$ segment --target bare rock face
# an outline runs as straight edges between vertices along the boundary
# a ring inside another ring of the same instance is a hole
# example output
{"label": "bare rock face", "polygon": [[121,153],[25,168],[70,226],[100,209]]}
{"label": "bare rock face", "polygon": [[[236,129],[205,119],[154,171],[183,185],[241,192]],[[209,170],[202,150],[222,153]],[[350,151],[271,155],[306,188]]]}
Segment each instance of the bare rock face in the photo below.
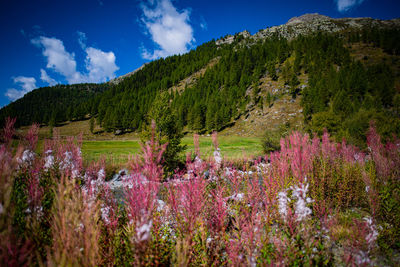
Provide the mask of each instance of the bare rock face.
{"label": "bare rock face", "polygon": [[238,38],[248,38],[252,35],[246,29],[245,31],[238,33],[234,35],[228,35],[216,41],[216,45],[231,44]]}
{"label": "bare rock face", "polygon": [[220,39],[219,38],[216,42],[216,45],[231,44],[232,44],[234,40],[234,36],[233,35],[229,35],[224,37]]}
{"label": "bare rock face", "polygon": [[276,34],[281,37],[288,39],[293,39],[300,35],[304,35],[319,31],[330,32],[336,32],[340,31],[344,29],[344,27],[333,22],[333,20],[328,17],[316,14],[309,14],[293,18],[286,23],[286,24],[265,29],[259,32],[252,36],[253,39],[264,39],[272,36]]}
{"label": "bare rock face", "polygon": [[294,17],[289,20],[286,24],[287,25],[294,25],[300,23],[311,23],[318,20],[321,21],[325,21],[330,20],[330,18],[326,16],[318,14],[319,13],[315,13],[311,14],[306,14],[298,17]]}

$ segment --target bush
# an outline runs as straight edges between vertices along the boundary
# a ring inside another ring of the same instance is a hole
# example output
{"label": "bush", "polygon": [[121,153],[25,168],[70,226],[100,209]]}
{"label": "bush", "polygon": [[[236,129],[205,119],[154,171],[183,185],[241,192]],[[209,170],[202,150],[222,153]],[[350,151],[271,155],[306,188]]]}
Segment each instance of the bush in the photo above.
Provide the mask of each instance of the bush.
{"label": "bush", "polygon": [[330,133],[337,133],[340,128],[341,124],[341,119],[332,112],[328,111],[325,112],[321,112],[317,113],[312,116],[311,125],[311,130],[316,133],[320,136],[322,135],[325,130],[326,130]]}
{"label": "bush", "polygon": [[266,154],[279,150],[280,146],[280,135],[276,132],[266,131],[262,139],[262,144],[263,152]]}

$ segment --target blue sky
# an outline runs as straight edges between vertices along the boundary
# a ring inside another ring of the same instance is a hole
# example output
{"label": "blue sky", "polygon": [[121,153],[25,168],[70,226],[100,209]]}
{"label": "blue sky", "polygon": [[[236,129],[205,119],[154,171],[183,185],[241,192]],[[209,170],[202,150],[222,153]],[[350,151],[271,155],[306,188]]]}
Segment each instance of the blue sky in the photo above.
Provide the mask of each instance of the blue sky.
{"label": "blue sky", "polygon": [[269,26],[284,24],[292,17],[308,13],[318,13],[332,17],[370,17],[382,19],[390,19],[399,17],[400,1],[386,0],[325,0],[281,1],[255,0],[241,1],[233,0],[227,1],[153,0],[142,1],[134,0],[1,0],[0,5],[0,27],[2,36],[0,44],[0,106],[3,106],[35,88],[61,83],[66,84],[85,82],[103,82],[131,71],[139,67],[144,63],[157,58],[186,52],[207,41],[248,29],[252,34]]}

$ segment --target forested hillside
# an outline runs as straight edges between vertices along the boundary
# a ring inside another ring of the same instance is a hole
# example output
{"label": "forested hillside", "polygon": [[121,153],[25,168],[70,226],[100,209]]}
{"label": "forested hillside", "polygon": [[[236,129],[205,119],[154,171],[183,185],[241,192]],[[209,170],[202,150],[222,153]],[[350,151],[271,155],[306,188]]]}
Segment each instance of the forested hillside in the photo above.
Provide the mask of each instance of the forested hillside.
{"label": "forested hillside", "polygon": [[93,108],[96,112],[92,115],[98,115],[98,122],[108,131],[119,129],[122,130],[127,129],[131,129],[135,130],[141,127],[152,104],[157,95],[174,85],[192,73],[200,69],[219,53],[213,40],[184,55],[178,56],[174,56],[152,62],[148,64],[140,71],[125,79],[117,85],[96,98],[95,105]]}
{"label": "forested hillside", "polygon": [[[337,41],[335,46],[335,40],[307,38],[296,41],[300,48],[300,55],[304,55],[302,63],[309,77],[309,84],[303,91],[302,105],[304,117],[309,127],[313,132],[322,133],[324,128],[337,135],[338,139],[343,137],[356,144],[361,145],[365,143],[365,134],[371,120],[375,121],[381,134],[387,138],[393,133],[400,133],[399,109],[400,105],[399,84],[399,45],[393,41],[400,36],[398,30],[389,32],[382,31],[378,32],[373,30],[351,34],[341,41]],[[355,60],[350,55],[350,47],[360,42],[372,44],[384,50],[386,54],[391,55],[391,62],[385,62],[385,58],[377,58],[375,62],[366,61],[369,55],[365,55],[361,61]],[[397,87],[394,85],[397,79]]]}
{"label": "forested hillside", "polygon": [[[289,28],[294,22],[288,22],[284,31],[262,31],[252,36],[246,32],[203,44],[186,54],[169,57],[151,62],[138,71],[116,84],[60,86],[35,90],[19,100],[2,109],[0,115],[1,119],[7,116],[18,117],[18,125],[27,125],[33,122],[46,123],[53,123],[82,118],[86,115],[95,117],[98,124],[107,131],[140,131],[149,121],[148,116],[154,101],[167,95],[173,118],[179,128],[197,132],[209,132],[233,125],[240,116],[255,108],[260,109],[273,106],[274,102],[285,95],[301,99],[305,130],[321,134],[325,128],[339,139],[344,138],[357,145],[365,145],[365,133],[371,120],[376,120],[378,131],[385,137],[390,137],[392,133],[400,134],[400,77],[400,29],[394,26],[377,26],[368,19],[365,27],[344,27],[339,30],[316,30],[305,32],[298,30],[301,23]],[[271,81],[276,81],[284,90],[278,93],[262,88],[259,80],[266,77]],[[200,76],[187,83],[182,90],[176,90],[176,85],[200,69],[206,69]],[[365,50],[359,49],[357,57],[352,54],[355,48],[364,46],[375,51],[380,51],[380,56],[369,55]],[[335,27],[339,27],[343,21],[336,21]]]}
{"label": "forested hillside", "polygon": [[[319,133],[326,129],[341,139],[343,137],[359,145],[364,144],[366,131],[370,120],[376,120],[379,131],[386,137],[400,132],[400,123],[398,118],[399,102],[399,93],[395,86],[395,80],[398,80],[399,54],[399,45],[394,41],[400,37],[399,30],[383,31],[372,30],[337,34],[319,32],[312,35],[298,37],[290,41],[276,36],[255,42],[242,38],[238,35],[234,42],[216,47],[213,42],[201,47],[187,56],[196,67],[189,67],[186,71],[183,65],[185,61],[182,57],[173,57],[145,68],[140,74],[163,78],[153,79],[150,83],[143,78],[144,83],[138,83],[139,75],[125,80],[117,87],[99,96],[98,120],[106,130],[140,129],[146,121],[147,112],[153,101],[162,90],[169,94],[170,104],[178,125],[182,128],[198,132],[219,130],[233,123],[238,116],[247,112],[249,106],[258,106],[271,105],[281,95],[273,95],[269,92],[263,92],[258,85],[261,77],[267,76],[272,80],[280,81],[293,97],[302,96],[303,115],[308,130]],[[392,62],[378,61],[370,64],[357,60],[350,56],[351,44],[368,43],[392,57]],[[218,56],[218,63],[209,69],[194,83],[189,85],[182,91],[167,90],[181,79]],[[161,66],[169,60],[178,65],[172,70]],[[298,76],[306,75],[308,82],[300,86]]]}
{"label": "forested hillside", "polygon": [[109,84],[76,84],[74,85],[58,85],[51,87],[47,87],[36,89],[28,93],[22,98],[15,101],[0,110],[0,119],[1,123],[4,123],[6,117],[16,117],[17,119],[16,126],[29,125],[33,123],[55,124],[69,120],[76,120],[81,119],[91,112],[92,101],[95,96],[109,88]]}

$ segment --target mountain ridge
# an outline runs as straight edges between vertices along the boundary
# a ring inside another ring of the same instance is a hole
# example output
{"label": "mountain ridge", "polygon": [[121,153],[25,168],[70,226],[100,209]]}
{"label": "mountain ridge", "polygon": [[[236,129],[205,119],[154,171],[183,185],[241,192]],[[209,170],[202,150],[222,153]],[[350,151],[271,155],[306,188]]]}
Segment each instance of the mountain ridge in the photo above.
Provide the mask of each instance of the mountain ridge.
{"label": "mountain ridge", "polygon": [[[343,31],[350,28],[356,28],[361,29],[365,27],[393,28],[400,27],[400,18],[396,18],[388,20],[373,19],[368,17],[346,18],[333,18],[316,13],[308,13],[300,16],[291,18],[284,24],[265,28],[252,35],[247,30],[237,33],[236,36],[242,36],[246,38],[250,38],[255,41],[271,37],[275,34],[281,37],[289,39],[289,40],[305,34],[311,34],[318,31],[331,32],[331,33]],[[220,38],[216,41],[217,45],[228,44],[232,44],[236,35],[227,35],[227,36]]]}

